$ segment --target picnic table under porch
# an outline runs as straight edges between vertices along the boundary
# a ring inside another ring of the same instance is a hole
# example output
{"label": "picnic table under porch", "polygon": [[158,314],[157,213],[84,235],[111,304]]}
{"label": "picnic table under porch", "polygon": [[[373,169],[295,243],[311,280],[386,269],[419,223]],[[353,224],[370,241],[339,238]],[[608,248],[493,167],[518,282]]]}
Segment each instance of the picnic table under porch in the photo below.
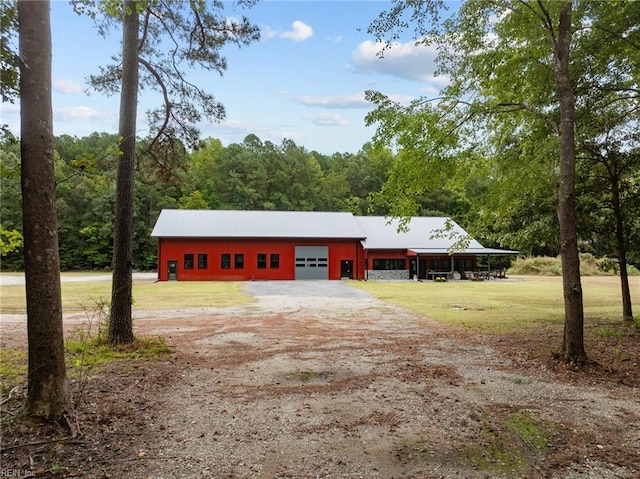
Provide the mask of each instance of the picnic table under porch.
{"label": "picnic table under porch", "polygon": [[410,265],[410,278],[420,280],[467,280],[476,281],[506,278],[506,266],[503,261],[504,257],[517,255],[519,251],[484,248],[479,249],[468,249],[455,253],[450,254],[445,251],[429,249],[407,249]]}

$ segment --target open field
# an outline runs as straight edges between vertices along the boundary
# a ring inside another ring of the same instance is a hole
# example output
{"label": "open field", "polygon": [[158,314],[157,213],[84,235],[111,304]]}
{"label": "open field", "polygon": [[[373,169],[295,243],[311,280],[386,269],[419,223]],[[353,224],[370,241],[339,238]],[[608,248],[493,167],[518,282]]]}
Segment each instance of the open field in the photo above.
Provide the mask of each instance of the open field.
{"label": "open field", "polygon": [[[155,282],[145,279],[143,280],[134,280],[133,290],[134,310],[160,310],[190,307],[223,307],[253,301],[250,297],[240,292],[240,283],[230,282]],[[67,312],[90,311],[99,305],[110,302],[111,292],[110,276],[103,273],[90,275],[78,273],[63,273],[61,282],[63,309]],[[0,285],[0,314],[26,314],[25,288],[23,284]],[[81,280],[73,281],[65,281],[70,278]]]}
{"label": "open field", "polygon": [[[562,335],[560,278],[528,278],[523,281],[439,283],[277,282],[214,283],[136,283],[134,328],[137,338],[163,338],[150,353],[112,355],[112,359],[82,367],[78,334],[86,324],[73,311],[65,316],[67,336],[74,339],[69,361],[70,390],[80,435],[74,436],[16,421],[23,395],[26,327],[22,314],[2,314],[3,385],[11,382],[12,398],[2,402],[2,467],[52,477],[117,478],[124,477],[240,479],[304,478],[431,479],[438,478],[637,479],[640,468],[640,340],[637,329],[621,327],[616,278],[585,279],[587,351],[597,362],[585,370],[570,369],[555,361],[552,354]],[[68,305],[80,304],[97,292],[87,283],[66,284]],[[201,306],[213,296],[224,306]]]}
{"label": "open field", "polygon": [[[449,324],[485,333],[514,332],[535,329],[548,324],[555,325],[563,324],[564,316],[561,277],[515,277],[508,281],[489,281],[473,282],[463,281],[442,283],[424,282],[395,283],[391,282],[363,282],[354,284],[381,299]],[[622,310],[619,278],[610,276],[582,277],[585,321],[587,325],[592,325],[616,322],[621,318]],[[637,315],[640,315],[640,277],[630,277],[633,305]]]}
{"label": "open field", "polygon": [[[515,277],[508,281],[491,281],[475,282],[463,281],[443,283],[427,282],[351,282],[355,286],[371,293],[381,299],[443,322],[481,332],[512,332],[545,324],[561,324],[564,318],[561,279],[557,277],[530,276],[526,277]],[[140,280],[134,282],[134,310],[165,310],[175,308],[223,307],[251,302],[252,298],[241,292],[242,282],[156,282]],[[615,322],[621,316],[621,306],[619,278],[611,276],[583,277],[585,321],[589,323]],[[105,273],[93,273],[94,277],[107,279],[102,281],[62,281],[63,308],[68,312],[89,310],[110,300],[111,284]],[[1,285],[0,290],[0,314],[24,314],[26,310],[24,285]],[[630,277],[634,311],[640,311],[640,277]],[[63,273],[63,278],[87,278],[85,273]]]}

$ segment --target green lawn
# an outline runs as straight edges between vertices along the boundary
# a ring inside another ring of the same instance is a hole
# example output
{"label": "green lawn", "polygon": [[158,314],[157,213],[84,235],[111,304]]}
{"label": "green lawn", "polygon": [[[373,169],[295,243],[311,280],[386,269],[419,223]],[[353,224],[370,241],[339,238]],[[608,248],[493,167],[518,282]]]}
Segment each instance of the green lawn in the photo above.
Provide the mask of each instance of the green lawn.
{"label": "green lawn", "polygon": [[[541,325],[561,325],[564,318],[562,287],[562,279],[558,277],[535,277],[531,276],[509,281],[492,281],[476,282],[462,281],[441,283],[429,282],[352,282],[353,285],[371,293],[384,300],[445,323],[487,333],[512,332],[535,328]],[[620,282],[619,277],[583,277],[585,322],[592,324],[602,324],[621,320],[621,305]],[[632,297],[635,315],[640,315],[640,278],[634,276],[631,280]]]}
{"label": "green lawn", "polygon": [[[133,290],[134,310],[155,310],[194,307],[224,307],[252,302],[253,298],[243,293],[241,289],[241,283],[233,282],[162,282],[134,281]],[[88,281],[86,282],[65,282],[61,283],[63,307],[66,312],[74,311],[93,310],[97,304],[109,303],[111,295],[111,281]],[[26,314],[25,288],[22,284],[18,286],[0,286],[0,313]]]}

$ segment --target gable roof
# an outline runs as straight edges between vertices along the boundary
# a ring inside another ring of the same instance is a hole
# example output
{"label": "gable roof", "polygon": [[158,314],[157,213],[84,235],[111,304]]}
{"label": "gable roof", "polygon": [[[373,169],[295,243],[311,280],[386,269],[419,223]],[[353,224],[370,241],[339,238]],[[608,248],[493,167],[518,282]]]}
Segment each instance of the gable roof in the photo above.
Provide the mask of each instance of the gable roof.
{"label": "gable roof", "polygon": [[364,232],[351,213],[345,212],[318,212],[272,211],[222,210],[189,210],[163,209],[151,234],[152,237],[175,238],[322,238],[337,238],[360,239],[366,238]]}
{"label": "gable roof", "polygon": [[[368,250],[379,249],[396,249],[407,250],[417,254],[449,254],[449,250],[459,238],[468,236],[467,232],[451,219],[444,217],[412,217],[408,223],[406,231],[398,231],[399,219],[391,219],[381,216],[355,216],[347,212],[254,211],[240,210],[193,210],[163,209],[151,234],[152,237],[165,238],[268,238],[353,239],[360,240],[363,247]],[[475,239],[470,238],[469,243],[460,253],[474,254],[509,255],[518,254],[518,251],[485,248]],[[446,230],[447,223],[451,225],[451,229]]]}
{"label": "gable roof", "polygon": [[[420,253],[424,251],[415,251],[424,249],[439,253],[446,252],[459,238],[468,236],[467,232],[451,219],[444,217],[412,217],[406,225],[406,231],[398,231],[399,219],[391,219],[380,216],[367,217],[357,216],[356,219],[362,227],[366,234],[366,238],[362,243],[365,249],[409,249]],[[473,249],[483,249],[483,246],[477,241],[471,238],[468,248]],[[447,221],[452,225],[451,230],[445,231]]]}

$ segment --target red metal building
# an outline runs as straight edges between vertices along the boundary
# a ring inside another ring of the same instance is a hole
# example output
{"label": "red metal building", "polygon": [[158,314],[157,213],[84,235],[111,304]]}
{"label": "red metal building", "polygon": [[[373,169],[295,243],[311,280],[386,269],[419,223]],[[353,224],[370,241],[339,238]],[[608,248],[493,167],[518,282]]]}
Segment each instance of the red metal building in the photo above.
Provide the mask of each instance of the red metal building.
{"label": "red metal building", "polygon": [[305,279],[339,279],[343,277],[363,279],[362,271],[354,270],[354,265],[362,262],[362,247],[360,242],[364,239],[364,232],[351,213],[258,211],[163,210],[151,235],[158,238],[158,280],[282,280]]}
{"label": "red metal building", "polygon": [[[358,217],[342,212],[231,211],[209,210],[163,210],[151,235],[158,238],[158,281],[175,280],[233,280],[238,281],[255,280],[336,279],[434,279],[439,276],[450,278],[467,276],[477,271],[477,255],[514,255],[516,251],[485,249],[476,240],[468,239],[466,247],[452,254],[453,237],[467,235],[460,227],[446,218],[411,218],[406,230],[398,231],[398,224],[381,217]],[[437,233],[447,227],[449,232],[446,238]]]}

